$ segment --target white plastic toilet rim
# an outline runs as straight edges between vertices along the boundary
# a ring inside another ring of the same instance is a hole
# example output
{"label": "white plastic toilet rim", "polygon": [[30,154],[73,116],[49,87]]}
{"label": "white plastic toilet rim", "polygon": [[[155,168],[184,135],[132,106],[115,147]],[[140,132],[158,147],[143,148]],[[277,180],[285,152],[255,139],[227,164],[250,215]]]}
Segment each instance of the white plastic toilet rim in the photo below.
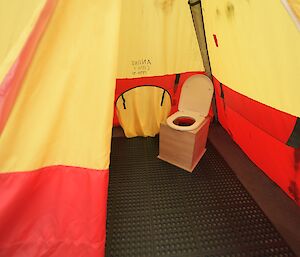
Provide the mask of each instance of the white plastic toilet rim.
{"label": "white plastic toilet rim", "polygon": [[[167,118],[167,125],[172,128],[176,130],[183,131],[190,131],[195,129],[199,127],[205,119],[205,117],[203,117],[197,113],[189,112],[184,112],[178,111]],[[174,120],[180,117],[186,117],[194,119],[195,121],[192,125],[188,126],[181,126],[174,124]]]}

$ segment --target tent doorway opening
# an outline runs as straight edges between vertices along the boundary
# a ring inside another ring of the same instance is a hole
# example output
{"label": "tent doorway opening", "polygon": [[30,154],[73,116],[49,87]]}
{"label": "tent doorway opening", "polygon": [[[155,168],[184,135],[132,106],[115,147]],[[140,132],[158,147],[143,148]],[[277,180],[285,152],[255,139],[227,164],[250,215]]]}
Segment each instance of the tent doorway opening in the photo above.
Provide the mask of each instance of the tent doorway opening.
{"label": "tent doorway opening", "polygon": [[144,85],[136,87],[125,92],[119,96],[116,102],[116,107],[119,121],[125,133],[126,137],[132,137],[138,135],[136,134],[143,136],[147,135],[154,136],[159,132],[161,122],[166,121],[166,120],[170,113],[171,107],[171,97],[169,92],[163,88],[157,86],[149,85]]}

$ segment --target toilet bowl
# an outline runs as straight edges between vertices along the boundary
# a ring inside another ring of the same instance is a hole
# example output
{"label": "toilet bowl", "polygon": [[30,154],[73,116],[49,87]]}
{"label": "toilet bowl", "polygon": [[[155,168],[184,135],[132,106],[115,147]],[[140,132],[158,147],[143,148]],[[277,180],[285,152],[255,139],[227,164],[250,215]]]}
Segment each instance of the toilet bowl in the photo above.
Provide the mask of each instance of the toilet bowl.
{"label": "toilet bowl", "polygon": [[181,91],[178,108],[178,112],[175,113],[167,118],[167,125],[172,128],[176,130],[183,131],[188,131],[196,129],[200,126],[207,116],[210,108],[213,94],[213,85],[211,81],[207,76],[203,75],[194,75],[187,79],[184,84]]}

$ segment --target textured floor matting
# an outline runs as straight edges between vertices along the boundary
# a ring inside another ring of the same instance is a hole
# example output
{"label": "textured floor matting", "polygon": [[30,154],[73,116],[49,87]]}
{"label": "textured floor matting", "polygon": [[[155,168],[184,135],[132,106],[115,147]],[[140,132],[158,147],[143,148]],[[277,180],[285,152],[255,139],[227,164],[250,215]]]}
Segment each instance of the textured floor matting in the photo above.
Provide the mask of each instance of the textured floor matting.
{"label": "textured floor matting", "polygon": [[158,138],[136,138],[132,139],[118,138],[113,138],[112,147],[108,203],[107,236],[106,257],[113,257],[189,257],[212,256],[258,256],[262,257],[273,256],[295,256],[282,238],[252,198],[247,192],[224,160],[211,144],[208,144],[208,150],[192,174],[175,167],[158,159]]}

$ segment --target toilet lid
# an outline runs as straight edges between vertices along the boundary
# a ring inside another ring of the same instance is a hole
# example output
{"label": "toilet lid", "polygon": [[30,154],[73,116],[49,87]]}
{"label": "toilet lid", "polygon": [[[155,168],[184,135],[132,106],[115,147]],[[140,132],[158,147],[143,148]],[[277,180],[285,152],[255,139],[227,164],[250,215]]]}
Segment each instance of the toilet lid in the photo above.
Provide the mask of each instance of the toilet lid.
{"label": "toilet lid", "polygon": [[213,85],[211,81],[207,76],[203,75],[194,75],[187,79],[183,85],[180,97],[178,109],[183,112],[187,111],[200,113],[199,114],[205,118],[208,114],[211,104],[212,97],[213,93]]}

